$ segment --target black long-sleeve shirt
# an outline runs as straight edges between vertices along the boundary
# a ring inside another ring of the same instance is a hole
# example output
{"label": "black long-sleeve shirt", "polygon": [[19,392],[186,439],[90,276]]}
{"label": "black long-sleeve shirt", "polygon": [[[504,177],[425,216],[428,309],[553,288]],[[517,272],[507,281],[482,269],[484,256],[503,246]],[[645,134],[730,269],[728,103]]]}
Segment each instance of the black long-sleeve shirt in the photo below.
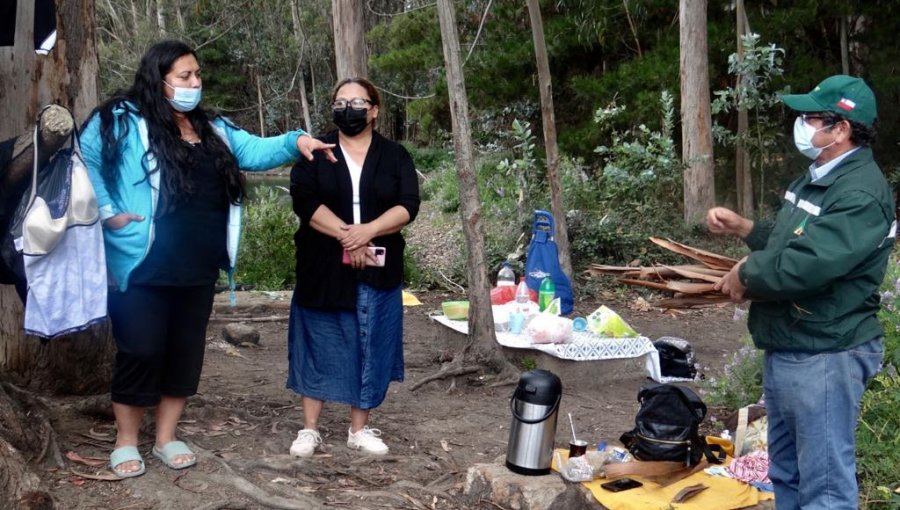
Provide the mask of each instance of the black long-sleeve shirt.
{"label": "black long-sleeve shirt", "polygon": [[[356,283],[362,281],[377,288],[393,288],[403,282],[403,252],[406,243],[399,232],[373,238],[372,244],[386,248],[385,267],[368,267],[362,270],[356,270],[341,262],[343,249],[339,241],[310,227],[310,219],[319,207],[324,205],[347,224],[353,224],[352,185],[348,168],[341,151],[334,150],[338,163],[332,163],[319,151],[312,162],[301,157],[291,171],[290,191],[293,199],[293,208],[302,223],[295,235],[297,286],[296,298],[299,305],[313,307],[331,307],[352,309],[356,307]],[[417,177],[412,158],[403,146],[374,132],[363,166],[359,185],[361,222],[371,222],[393,207],[402,206],[408,211],[411,222],[416,218],[420,202]],[[338,143],[337,131],[320,138],[327,143]]]}

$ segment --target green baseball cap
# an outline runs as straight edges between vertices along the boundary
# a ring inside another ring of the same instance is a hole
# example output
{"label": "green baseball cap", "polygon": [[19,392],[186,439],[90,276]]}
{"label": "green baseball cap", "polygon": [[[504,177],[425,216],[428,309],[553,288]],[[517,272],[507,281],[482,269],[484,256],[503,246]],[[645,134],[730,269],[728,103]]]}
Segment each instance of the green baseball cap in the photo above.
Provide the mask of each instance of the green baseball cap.
{"label": "green baseball cap", "polygon": [[810,92],[806,94],[787,95],[781,96],[784,104],[795,111],[804,112],[834,112],[850,120],[858,122],[871,127],[877,117],[876,99],[873,92],[867,84],[860,78],[844,75],[835,75],[824,80]]}

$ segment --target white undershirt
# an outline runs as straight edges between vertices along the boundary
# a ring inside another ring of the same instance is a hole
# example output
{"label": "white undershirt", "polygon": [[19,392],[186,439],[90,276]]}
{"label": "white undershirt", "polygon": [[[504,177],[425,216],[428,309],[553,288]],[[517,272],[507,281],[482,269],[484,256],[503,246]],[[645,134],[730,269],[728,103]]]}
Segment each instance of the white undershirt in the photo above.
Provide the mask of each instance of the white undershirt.
{"label": "white undershirt", "polygon": [[350,175],[352,186],[353,223],[357,224],[361,223],[360,194],[359,187],[362,169],[362,166],[353,161],[342,148],[338,145],[344,157]]}

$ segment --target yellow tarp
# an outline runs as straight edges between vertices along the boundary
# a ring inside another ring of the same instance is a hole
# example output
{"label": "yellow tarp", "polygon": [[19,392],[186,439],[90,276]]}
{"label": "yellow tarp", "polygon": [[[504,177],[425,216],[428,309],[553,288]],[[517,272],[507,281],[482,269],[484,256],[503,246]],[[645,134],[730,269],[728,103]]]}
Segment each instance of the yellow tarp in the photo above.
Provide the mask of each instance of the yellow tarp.
{"label": "yellow tarp", "polygon": [[[610,480],[598,479],[583,484],[603,506],[611,510],[639,510],[667,508],[671,504],[671,508],[679,510],[729,510],[742,508],[758,504],[762,501],[775,499],[773,494],[761,491],[747,484],[735,480],[717,476],[712,476],[700,471],[684,479],[665,487],[637,476],[630,477],[642,482],[644,486],[620,492],[610,492],[599,486]],[[683,488],[699,483],[709,487],[684,503],[671,503],[672,499]],[[558,450],[563,461],[567,460],[568,454],[567,450]],[[551,468],[558,471],[555,459]]]}
{"label": "yellow tarp", "polygon": [[413,294],[408,292],[404,290],[402,293],[402,302],[403,306],[418,306],[422,304]]}

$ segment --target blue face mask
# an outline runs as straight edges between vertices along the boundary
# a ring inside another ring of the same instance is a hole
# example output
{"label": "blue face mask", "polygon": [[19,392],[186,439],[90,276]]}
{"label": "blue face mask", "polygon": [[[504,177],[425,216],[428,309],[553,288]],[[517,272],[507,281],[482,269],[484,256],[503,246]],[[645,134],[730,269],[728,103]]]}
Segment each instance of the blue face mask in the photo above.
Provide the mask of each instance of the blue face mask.
{"label": "blue face mask", "polygon": [[173,98],[168,100],[172,108],[180,112],[189,112],[196,108],[202,97],[202,88],[195,88],[175,87],[164,81],[164,83],[174,91]]}

